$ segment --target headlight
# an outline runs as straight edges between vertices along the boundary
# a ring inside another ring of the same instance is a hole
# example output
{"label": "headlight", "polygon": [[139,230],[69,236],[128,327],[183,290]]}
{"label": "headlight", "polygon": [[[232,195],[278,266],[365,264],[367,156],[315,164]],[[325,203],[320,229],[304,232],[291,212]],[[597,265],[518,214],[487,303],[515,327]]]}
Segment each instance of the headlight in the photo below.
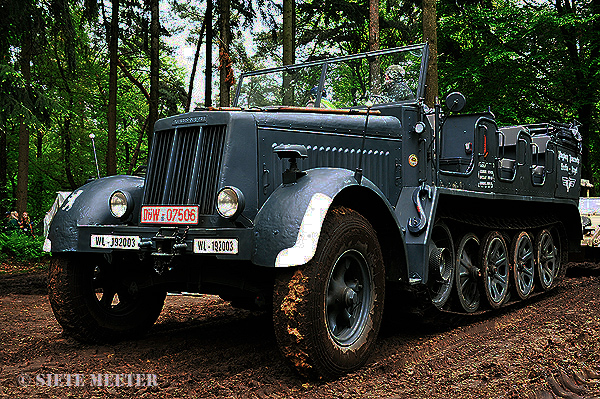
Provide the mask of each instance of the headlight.
{"label": "headlight", "polygon": [[109,202],[109,207],[112,215],[116,218],[122,219],[130,215],[133,209],[133,201],[131,196],[128,192],[124,191],[117,190],[110,195]]}
{"label": "headlight", "polygon": [[229,219],[233,219],[237,217],[243,211],[245,204],[244,197],[241,191],[234,187],[223,187],[219,192],[217,198],[217,210],[220,216]]}

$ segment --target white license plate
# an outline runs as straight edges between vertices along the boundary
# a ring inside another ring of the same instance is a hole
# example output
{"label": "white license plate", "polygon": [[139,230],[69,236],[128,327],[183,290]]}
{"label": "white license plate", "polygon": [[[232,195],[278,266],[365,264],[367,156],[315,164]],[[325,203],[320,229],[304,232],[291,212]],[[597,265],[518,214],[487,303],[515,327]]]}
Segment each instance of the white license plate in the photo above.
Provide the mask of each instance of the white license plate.
{"label": "white license plate", "polygon": [[238,238],[208,238],[206,239],[194,239],[194,253],[215,254],[238,254]]}
{"label": "white license plate", "polygon": [[93,248],[125,249],[139,249],[140,236],[131,236],[109,235],[96,235],[92,234],[91,239],[90,246]]}
{"label": "white license plate", "polygon": [[172,224],[181,224],[183,225],[198,224],[199,210],[199,206],[143,206],[141,213],[141,223]]}

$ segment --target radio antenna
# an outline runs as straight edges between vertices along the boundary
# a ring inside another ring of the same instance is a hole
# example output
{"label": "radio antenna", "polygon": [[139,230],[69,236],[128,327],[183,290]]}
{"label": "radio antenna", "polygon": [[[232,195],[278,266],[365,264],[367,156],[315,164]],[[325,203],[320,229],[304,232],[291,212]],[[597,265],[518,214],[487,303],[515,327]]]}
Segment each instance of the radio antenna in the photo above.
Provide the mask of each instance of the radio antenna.
{"label": "radio antenna", "polygon": [[92,132],[89,136],[90,140],[91,139],[93,150],[95,162],[96,169],[97,171],[97,176],[99,180],[100,178],[100,176],[98,164],[96,151],[94,139],[95,139],[95,136]]}
{"label": "radio antenna", "polygon": [[360,186],[363,177],[362,160],[364,151],[368,122],[369,118],[370,110],[373,105],[372,101],[367,101],[365,104],[367,108],[365,123],[363,131],[362,141],[361,148],[359,155],[358,166],[356,169],[354,176]]}

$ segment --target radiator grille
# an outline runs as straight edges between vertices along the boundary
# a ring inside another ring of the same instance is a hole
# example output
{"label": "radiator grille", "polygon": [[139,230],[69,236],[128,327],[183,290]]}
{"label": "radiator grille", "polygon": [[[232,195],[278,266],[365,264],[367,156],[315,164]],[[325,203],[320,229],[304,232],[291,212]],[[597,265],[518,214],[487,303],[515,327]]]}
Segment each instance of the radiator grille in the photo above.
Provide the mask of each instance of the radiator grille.
{"label": "radiator grille", "polygon": [[214,213],[216,193],[224,146],[226,126],[210,126],[206,127],[184,127],[155,133],[145,186],[144,204],[153,205],[178,205],[199,204],[201,214],[210,214]]}

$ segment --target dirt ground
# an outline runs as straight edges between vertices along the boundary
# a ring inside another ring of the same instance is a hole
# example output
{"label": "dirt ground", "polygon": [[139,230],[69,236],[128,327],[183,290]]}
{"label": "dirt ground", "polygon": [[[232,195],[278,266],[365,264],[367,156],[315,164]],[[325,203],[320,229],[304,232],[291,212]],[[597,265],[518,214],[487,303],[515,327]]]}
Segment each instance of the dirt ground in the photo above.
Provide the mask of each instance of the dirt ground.
{"label": "dirt ground", "polygon": [[600,397],[600,265],[572,265],[565,280],[551,293],[491,315],[479,316],[461,324],[442,329],[410,319],[397,320],[395,328],[386,328],[380,335],[376,351],[368,365],[359,371],[332,382],[311,381],[301,378],[291,370],[280,356],[272,329],[270,314],[237,310],[215,296],[169,296],[159,320],[148,335],[138,340],[103,346],[85,345],[65,336],[54,318],[45,294],[46,272],[37,266],[3,264],[0,276],[0,397],[23,398],[106,398],[110,397],[137,398],[426,398],[505,398]]}

